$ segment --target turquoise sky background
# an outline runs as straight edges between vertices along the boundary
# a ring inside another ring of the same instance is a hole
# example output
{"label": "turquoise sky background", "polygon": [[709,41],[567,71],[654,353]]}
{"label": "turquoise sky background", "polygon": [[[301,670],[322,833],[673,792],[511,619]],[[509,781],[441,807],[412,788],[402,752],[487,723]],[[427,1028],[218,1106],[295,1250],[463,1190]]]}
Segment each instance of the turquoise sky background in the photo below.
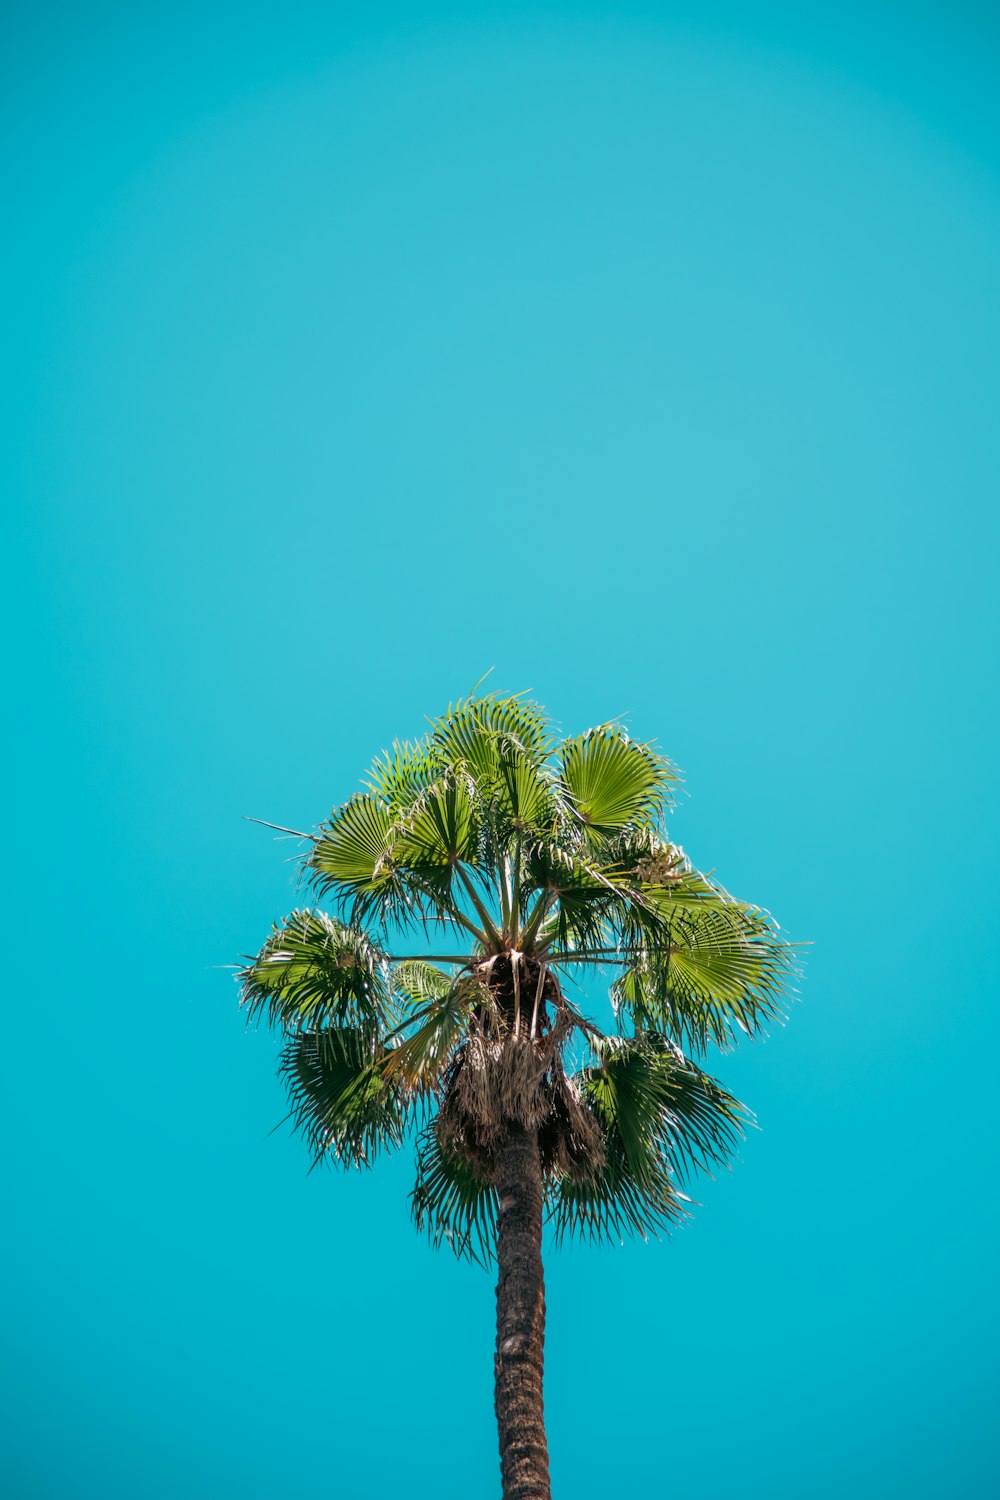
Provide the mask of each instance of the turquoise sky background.
{"label": "turquoise sky background", "polygon": [[305,1151],[284,1130],[273,1039],[245,1033],[226,971],[296,900],[289,848],[241,815],[309,827],[352,790],[370,757],[495,667],[498,686],[534,689],[568,732],[619,713],[683,766],[688,794],[671,828],[694,859],[812,945],[801,1003],[766,1043],[712,1065],[760,1117],[734,1172],[697,1190],[703,1207],[671,1243],[549,1254],[547,1408],[556,1494],[747,1500],[984,1500],[997,1494],[996,1099],[998,353],[1000,340],[1000,30],[985,4],[344,6],[311,4],[35,4],[2,10],[3,394],[7,662],[4,1352],[2,1470],[10,1500],[480,1499],[499,1491],[492,1403],[492,1279],[428,1248],[408,1225],[409,1157],[364,1176],[307,1175]]}

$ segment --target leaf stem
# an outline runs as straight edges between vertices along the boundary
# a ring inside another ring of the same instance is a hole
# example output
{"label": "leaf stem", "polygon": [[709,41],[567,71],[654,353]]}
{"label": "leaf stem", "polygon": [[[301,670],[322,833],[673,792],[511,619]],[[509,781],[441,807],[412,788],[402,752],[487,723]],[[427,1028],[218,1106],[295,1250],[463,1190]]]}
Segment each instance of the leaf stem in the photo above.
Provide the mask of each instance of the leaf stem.
{"label": "leaf stem", "polygon": [[521,954],[516,949],[511,952],[511,965],[514,995],[514,1019],[513,1034],[516,1039],[519,1035],[520,1027],[520,968]]}
{"label": "leaf stem", "polygon": [[457,908],[448,913],[448,918],[456,922],[476,937],[479,942],[487,949],[490,945],[490,941],[486,932],[479,928]]}
{"label": "leaf stem", "polygon": [[515,837],[513,877],[511,904],[510,938],[512,946],[518,946],[519,941],[521,892],[521,841],[519,832]]}
{"label": "leaf stem", "polygon": [[483,924],[484,932],[487,942],[487,946],[492,946],[499,950],[503,948],[503,939],[492,920],[488,911],[478,895],[472,881],[465,870],[461,862],[456,862],[454,868]]}
{"label": "leaf stem", "polygon": [[544,985],[548,970],[544,963],[539,966],[539,975],[534,1002],[530,1032],[531,1041],[536,1038],[537,1023]]}
{"label": "leaf stem", "polygon": [[522,945],[526,950],[530,948],[537,934],[539,928],[554,898],[554,893],[548,889],[544,889],[541,893],[535,906],[528,918],[523,932]]}
{"label": "leaf stem", "polygon": [[499,873],[499,888],[501,911],[501,918],[504,929],[509,933],[511,920],[511,905],[510,872],[509,862],[505,856],[502,862]]}
{"label": "leaf stem", "polygon": [[386,959],[391,963],[428,961],[426,962],[441,962],[456,963],[470,967],[479,960],[467,954],[448,954],[422,953],[405,955],[393,954],[385,954]]}
{"label": "leaf stem", "polygon": [[315,834],[289,828],[285,826],[250,816],[244,815],[243,820],[272,829],[314,842],[318,842],[319,836]]}

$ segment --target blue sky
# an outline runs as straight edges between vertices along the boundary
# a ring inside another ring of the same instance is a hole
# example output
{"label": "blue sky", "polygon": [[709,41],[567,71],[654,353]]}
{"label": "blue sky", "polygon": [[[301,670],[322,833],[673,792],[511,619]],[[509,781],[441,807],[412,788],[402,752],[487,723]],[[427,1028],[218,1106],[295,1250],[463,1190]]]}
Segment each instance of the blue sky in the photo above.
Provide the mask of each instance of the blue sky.
{"label": "blue sky", "polygon": [[498,686],[533,689],[568,732],[621,713],[684,768],[686,793],[671,830],[695,860],[811,945],[800,1002],[768,1042],[710,1064],[756,1110],[761,1128],[672,1243],[549,1253],[547,1409],[556,1492],[766,1500],[994,1495],[996,939],[997,368],[1000,345],[1000,34],[986,6],[334,6],[286,5],[7,5],[2,27],[4,423],[8,765],[5,1327],[3,1469],[15,1500],[83,1500],[495,1495],[491,1279],[426,1247],[407,1223],[408,1157],[361,1178],[317,1174],[285,1131],[272,1038],[245,1032],[226,970],[297,900],[288,848],[242,815],[310,827],[350,793],[373,754],[463,693],[491,665]]}

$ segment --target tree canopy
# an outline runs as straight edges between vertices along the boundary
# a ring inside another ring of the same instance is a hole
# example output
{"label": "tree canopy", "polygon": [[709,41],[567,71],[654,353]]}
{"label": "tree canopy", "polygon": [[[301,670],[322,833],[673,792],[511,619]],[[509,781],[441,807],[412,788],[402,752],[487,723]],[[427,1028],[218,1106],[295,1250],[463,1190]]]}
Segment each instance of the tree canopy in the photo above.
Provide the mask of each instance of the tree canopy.
{"label": "tree canopy", "polygon": [[[765,911],[731,896],[672,843],[664,825],[679,776],[667,758],[614,722],[559,740],[541,707],[521,696],[482,695],[452,705],[418,742],[397,743],[373,763],[361,787],[307,838],[302,872],[320,903],[285,916],[239,974],[244,1009],[277,1029],[284,1038],[280,1066],[295,1123],[316,1161],[363,1166],[415,1135],[417,1158],[413,1217],[435,1242],[485,1260],[493,1253],[497,1208],[492,1162],[505,1122],[516,1121],[538,1134],[546,1215],[558,1234],[599,1238],[660,1233],[685,1213],[684,1180],[728,1159],[749,1114],[698,1062],[710,1045],[724,1050],[779,1015],[794,973],[793,950]],[[607,983],[613,1021],[601,1027],[585,1013],[579,979]]]}

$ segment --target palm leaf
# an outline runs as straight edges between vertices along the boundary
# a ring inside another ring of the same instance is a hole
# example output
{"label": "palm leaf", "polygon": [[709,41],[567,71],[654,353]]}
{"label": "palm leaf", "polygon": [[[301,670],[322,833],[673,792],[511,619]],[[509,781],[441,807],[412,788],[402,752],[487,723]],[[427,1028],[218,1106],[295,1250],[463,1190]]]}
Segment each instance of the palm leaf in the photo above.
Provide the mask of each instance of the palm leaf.
{"label": "palm leaf", "polygon": [[278,1070],[288,1090],[294,1127],[306,1137],[316,1165],[321,1159],[347,1165],[369,1165],[379,1150],[399,1146],[407,1125],[407,1095],[396,1079],[386,1077],[383,1068],[385,1049],[374,1046],[366,1032],[347,1028],[325,1028],[296,1033],[285,1045]]}
{"label": "palm leaf", "polygon": [[603,946],[624,920],[637,895],[619,869],[604,865],[576,839],[569,838],[558,828],[549,834],[533,835],[525,853],[525,884],[529,891],[539,891],[548,911],[538,932],[539,945],[561,949],[585,949]]}
{"label": "palm leaf", "polygon": [[647,1034],[629,1038],[591,1038],[599,1063],[576,1076],[577,1087],[600,1127],[605,1156],[589,1179],[554,1178],[550,1188],[550,1207],[559,1237],[571,1232],[600,1238],[625,1234],[657,1234],[684,1216],[686,1200],[676,1184],[679,1177],[726,1161],[740,1139],[746,1113],[737,1101],[659,1035]]}
{"label": "palm leaf", "polygon": [[710,1173],[713,1166],[727,1165],[744,1135],[746,1125],[753,1122],[750,1112],[715,1079],[673,1048],[666,1037],[648,1033],[642,1041],[654,1051],[660,1051],[664,1061],[662,1084],[666,1113],[665,1127],[669,1141],[668,1150],[671,1164],[678,1177],[688,1180],[699,1171]]}
{"label": "palm leaf", "polygon": [[557,788],[552,777],[511,737],[498,742],[497,776],[493,791],[493,802],[505,834],[529,832],[550,827],[558,815]]}
{"label": "palm leaf", "polygon": [[579,1237],[594,1241],[609,1240],[621,1241],[630,1236],[646,1239],[658,1236],[684,1217],[686,1198],[677,1189],[662,1160],[637,1179],[632,1169],[619,1136],[612,1130],[604,1139],[603,1160],[590,1177],[581,1180],[567,1175],[553,1177],[547,1185],[547,1214],[554,1226],[557,1243],[568,1237]]}
{"label": "palm leaf", "polygon": [[431,746],[445,768],[467,770],[474,782],[485,815],[483,821],[494,833],[493,863],[498,864],[510,847],[511,835],[523,829],[543,827],[551,822],[555,812],[555,783],[546,765],[551,743],[549,729],[538,707],[517,698],[503,699],[487,698],[470,700],[452,710],[435,727]]}
{"label": "palm leaf", "polygon": [[454,983],[454,976],[429,961],[418,959],[410,959],[397,962],[392,970],[391,981],[392,992],[404,1001],[412,1010],[443,999],[450,993]]}
{"label": "palm leaf", "polygon": [[420,1136],[417,1155],[417,1180],[411,1196],[412,1215],[418,1230],[426,1231],[435,1248],[446,1242],[459,1257],[467,1257],[485,1266],[493,1260],[494,1252],[497,1204],[495,1189],[480,1179],[465,1160],[443,1150],[432,1124]]}
{"label": "palm leaf", "polygon": [[561,752],[561,774],[564,787],[581,823],[590,834],[610,838],[628,825],[649,825],[663,812],[670,784],[677,780],[676,773],[668,761],[647,746],[633,741],[617,726],[602,726],[567,742]]}
{"label": "palm leaf", "polygon": [[603,1158],[590,1178],[554,1177],[549,1194],[549,1211],[555,1221],[557,1239],[571,1234],[597,1239],[655,1235],[684,1216],[684,1200],[672,1178],[665,1148],[664,1107],[653,1061],[644,1050],[613,1039],[592,1040],[599,1052],[601,1065],[584,1070],[575,1080],[584,1104],[592,1110],[603,1144]]}
{"label": "palm leaf", "polygon": [[489,992],[465,974],[450,976],[428,962],[408,961],[399,965],[394,975],[394,988],[416,1007],[404,1023],[407,1032],[390,1050],[383,1065],[386,1076],[398,1078],[411,1088],[428,1089],[440,1079],[455,1049],[466,1033],[471,1009],[476,1002],[490,1002]]}
{"label": "palm leaf", "polygon": [[322,1024],[361,1026],[373,1032],[390,1019],[391,1012],[386,975],[386,956],[367,935],[317,910],[296,911],[275,927],[257,957],[249,960],[239,975],[242,1002],[251,1020],[264,1014],[269,1024],[288,1030],[317,1027]]}
{"label": "palm leaf", "polygon": [[515,742],[536,765],[543,764],[551,751],[552,741],[551,729],[542,708],[521,695],[472,697],[452,706],[433,726],[430,746],[442,765],[449,766],[464,763],[487,784],[496,780],[496,747],[500,741]]}
{"label": "palm leaf", "polygon": [[373,792],[355,794],[333,814],[323,826],[306,863],[316,873],[316,882],[321,892],[333,887],[341,894],[369,893],[384,889],[392,879],[392,868],[388,860],[394,826],[398,812]]}
{"label": "palm leaf", "polygon": [[780,1017],[794,974],[790,948],[763,912],[729,898],[715,894],[689,902],[663,903],[657,909],[655,927],[646,926],[635,934],[643,945],[635,947],[631,963],[610,991],[616,1008],[629,1011],[637,1027],[665,1030],[684,1046],[702,1051],[709,1041],[726,1048],[741,1035],[755,1036],[769,1019]]}
{"label": "palm leaf", "polygon": [[437,776],[440,769],[427,738],[413,742],[394,742],[390,751],[385,751],[378,757],[369,771],[366,779],[369,789],[389,810],[395,818],[405,811]]}
{"label": "palm leaf", "polygon": [[456,862],[475,863],[478,829],[474,788],[468,775],[457,772],[448,772],[424,789],[398,821],[393,830],[392,857],[397,864],[423,873],[450,870]]}

